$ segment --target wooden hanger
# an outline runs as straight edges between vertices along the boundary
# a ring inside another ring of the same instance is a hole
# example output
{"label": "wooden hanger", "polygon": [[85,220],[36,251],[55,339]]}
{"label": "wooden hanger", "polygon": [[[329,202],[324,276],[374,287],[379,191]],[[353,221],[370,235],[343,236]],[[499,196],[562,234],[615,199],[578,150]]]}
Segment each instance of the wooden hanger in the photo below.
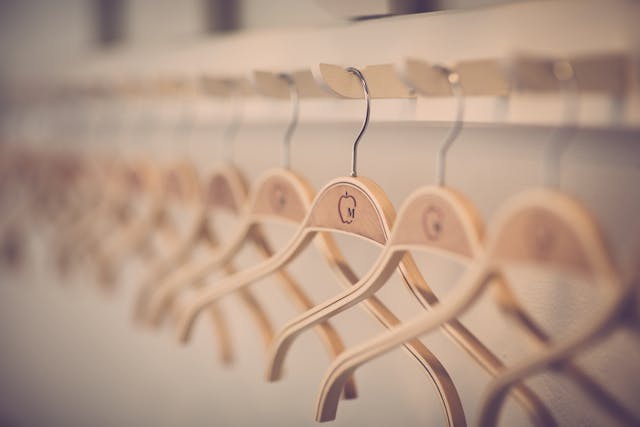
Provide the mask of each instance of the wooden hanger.
{"label": "wooden hanger", "polygon": [[[532,264],[548,268],[566,270],[584,278],[597,285],[600,295],[597,299],[599,307],[585,327],[571,337],[562,342],[550,342],[546,349],[525,359],[511,367],[491,385],[485,397],[480,414],[479,425],[495,425],[505,396],[513,384],[542,370],[557,367],[563,372],[564,362],[601,338],[619,324],[628,305],[629,289],[622,285],[609,257],[609,253],[601,239],[595,222],[581,206],[560,194],[532,193],[512,202],[510,216],[503,216],[498,221],[496,236],[490,247],[492,262],[485,271],[485,275],[512,263]],[[525,233],[534,234],[539,233],[535,240],[530,237],[527,243],[517,242],[516,238],[523,239]],[[637,425],[637,419],[628,425]],[[528,243],[532,243],[531,247],[522,247]],[[551,206],[559,208],[554,213]]]}
{"label": "wooden hanger", "polygon": [[[353,348],[336,360],[325,376],[317,402],[316,413],[319,419],[335,411],[334,387],[338,391],[343,376],[351,376],[356,368],[367,361],[393,348],[404,340],[422,335],[459,316],[472,304],[492,281],[501,278],[500,269],[505,261],[556,270],[565,270],[586,276],[603,285],[604,315],[591,325],[603,325],[602,320],[611,320],[611,315],[615,316],[620,300],[619,287],[605,247],[601,240],[594,223],[584,209],[566,196],[549,190],[535,190],[517,197],[504,209],[495,224],[487,252],[480,257],[463,277],[451,299],[435,308],[432,313],[426,313],[386,334]],[[496,380],[491,397],[496,399],[483,408],[480,425],[492,425],[496,423],[498,403],[504,400],[510,387],[521,382],[507,372]],[[573,340],[573,344],[557,346],[566,351],[581,340]],[[587,332],[582,338],[594,336]],[[526,360],[521,366],[527,365]]]}
{"label": "wooden hanger", "polygon": [[[368,298],[387,282],[395,270],[412,250],[425,250],[435,252],[465,263],[472,263],[481,253],[482,222],[472,205],[455,191],[444,185],[445,154],[460,131],[463,121],[463,104],[456,74],[440,67],[440,75],[447,75],[458,102],[456,122],[440,147],[437,158],[437,186],[423,188],[412,195],[401,210],[388,242],[373,269],[353,287],[287,323],[278,334],[270,351],[267,368],[267,379],[272,381],[280,379],[285,356],[294,339],[306,329],[339,313]],[[457,321],[453,328],[444,330],[460,345],[486,370],[494,376],[504,369],[503,363]],[[516,391],[515,396],[532,418],[540,425],[552,425],[554,421],[547,409],[528,388],[522,386]],[[334,420],[337,407],[319,414],[318,421]]]}
{"label": "wooden hanger", "polygon": [[[514,316],[522,323],[529,324],[527,328],[543,349],[538,360],[533,355],[530,362],[524,361],[505,373],[505,378],[500,378],[491,386],[481,411],[480,420],[481,425],[496,424],[504,397],[500,397],[504,392],[498,391],[501,387],[511,388],[500,384],[509,382],[508,377],[520,375],[523,380],[531,374],[517,374],[518,368],[523,372],[529,369],[536,370],[532,366],[539,362],[538,370],[547,356],[547,366],[555,367],[560,366],[559,372],[578,385],[592,402],[622,424],[631,426],[640,425],[640,418],[624,406],[599,383],[582,370],[571,357],[578,353],[578,347],[587,345],[600,338],[614,327],[623,324],[629,310],[629,305],[625,303],[632,292],[632,286],[625,286],[617,274],[610,280],[614,287],[610,289],[606,287],[607,281],[603,282],[604,292],[610,292],[613,300],[620,299],[617,308],[615,301],[610,307],[612,316],[599,323],[597,319],[575,336],[566,343],[555,344],[543,330],[529,320],[524,321],[518,315]],[[565,121],[569,124],[557,130],[554,138],[548,145],[545,163],[546,167],[545,174],[547,185],[553,187],[558,185],[559,177],[559,164],[561,153],[570,141],[566,131],[573,131],[575,127],[570,125],[577,120],[579,109],[577,100],[578,90],[578,80],[572,63],[565,61],[552,61],[553,75],[566,97]],[[605,270],[615,271],[605,247],[601,242],[603,255],[601,263],[605,265],[603,276],[610,274]],[[559,363],[550,364],[555,350],[564,346],[575,346],[575,350],[567,350],[568,356],[554,359]],[[506,293],[502,288],[502,299],[506,301],[513,300],[513,296]],[[597,281],[598,275],[584,275],[589,279]],[[602,329],[599,333],[593,332],[598,328]],[[513,315],[507,306],[507,312]],[[590,334],[589,327],[593,328]]]}
{"label": "wooden hanger", "polygon": [[[371,180],[356,176],[334,179],[315,198],[309,210],[294,206],[291,212],[297,215],[301,226],[286,248],[278,252],[270,259],[200,291],[193,301],[182,309],[179,314],[178,333],[181,340],[186,341],[195,319],[201,310],[223,297],[247,286],[256,280],[278,271],[289,263],[309,245],[316,235],[325,236],[327,232],[343,233],[358,237],[380,246],[386,243],[389,233],[389,228],[395,216],[393,208],[382,190]],[[457,391],[445,369],[435,356],[427,352],[428,358],[425,364],[419,359],[432,380],[445,410],[445,415],[448,425],[466,425],[464,414]],[[354,69],[348,69],[356,75],[364,90],[367,110],[363,126],[354,145],[352,168],[355,176],[357,145],[367,126],[369,114],[369,96],[365,81],[360,72]],[[411,286],[415,286],[417,270],[411,258],[407,257],[402,263],[400,269],[404,279]],[[259,216],[274,209],[269,199],[254,198],[253,215]],[[407,344],[407,348],[415,355],[416,340]],[[419,347],[422,353],[422,358],[426,360],[424,352],[427,348]],[[397,318],[392,325],[398,325]]]}

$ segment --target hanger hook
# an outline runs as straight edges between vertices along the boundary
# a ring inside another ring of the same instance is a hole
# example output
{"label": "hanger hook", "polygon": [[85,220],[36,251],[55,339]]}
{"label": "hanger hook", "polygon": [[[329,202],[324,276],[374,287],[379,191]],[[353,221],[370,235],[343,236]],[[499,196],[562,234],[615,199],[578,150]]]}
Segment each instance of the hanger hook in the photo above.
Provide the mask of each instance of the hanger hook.
{"label": "hanger hook", "polygon": [[441,186],[445,184],[446,158],[448,151],[462,129],[463,125],[464,109],[465,105],[460,80],[459,74],[447,67],[439,65],[433,65],[433,68],[441,72],[446,75],[451,91],[456,99],[456,109],[455,122],[443,140],[438,150],[436,157],[436,183]]}
{"label": "hanger hook", "polygon": [[237,84],[232,82],[227,83],[230,89],[230,92],[228,98],[232,111],[233,116],[224,130],[223,135],[223,157],[227,163],[232,163],[234,159],[234,142],[243,120],[243,97],[241,94]]}
{"label": "hanger hook", "polygon": [[553,63],[553,73],[558,82],[565,99],[565,106],[563,114],[563,123],[554,130],[545,149],[544,158],[544,182],[546,186],[556,188],[559,184],[560,166],[561,158],[563,153],[571,142],[571,138],[577,129],[577,119],[579,115],[578,88],[578,82],[575,75],[575,72],[570,62],[566,60],[560,60]]}
{"label": "hanger hook", "polygon": [[299,115],[299,94],[297,86],[291,75],[286,73],[282,73],[277,76],[286,82],[288,86],[292,108],[291,119],[285,133],[283,143],[283,166],[286,170],[290,168],[290,162],[291,142],[293,134],[297,127]]}
{"label": "hanger hook", "polygon": [[368,86],[365,78],[361,71],[354,67],[350,67],[345,70],[357,76],[360,81],[362,86],[366,107],[364,120],[361,128],[353,144],[352,151],[351,173],[349,174],[353,177],[357,177],[357,151],[358,145],[368,126],[370,117],[370,95]]}

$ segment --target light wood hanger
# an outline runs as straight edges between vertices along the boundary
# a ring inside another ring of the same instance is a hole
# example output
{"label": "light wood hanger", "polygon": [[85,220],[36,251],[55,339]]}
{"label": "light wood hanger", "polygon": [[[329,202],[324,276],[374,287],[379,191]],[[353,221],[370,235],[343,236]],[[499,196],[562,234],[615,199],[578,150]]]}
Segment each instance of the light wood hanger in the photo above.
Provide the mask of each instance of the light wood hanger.
{"label": "light wood hanger", "polygon": [[[505,396],[513,385],[541,370],[558,368],[562,373],[564,369],[564,362],[603,337],[615,327],[619,325],[628,302],[629,292],[619,279],[609,258],[609,254],[598,233],[595,223],[581,207],[565,196],[549,194],[534,194],[528,207],[526,196],[520,199],[521,207],[512,208],[513,216],[502,220],[501,233],[490,246],[490,252],[494,258],[493,265],[489,265],[484,274],[488,274],[510,263],[545,263],[547,267],[565,269],[574,272],[597,285],[601,295],[597,299],[600,306],[586,326],[564,342],[550,342],[544,350],[517,363],[491,385],[483,401],[478,425],[495,425]],[[525,233],[534,234],[531,226],[545,222],[552,233],[538,238],[537,247],[522,249],[523,243],[515,243],[515,237]],[[558,206],[565,202],[564,211],[547,214],[549,218],[539,219],[545,214],[540,205],[533,204],[537,196],[537,203],[554,203]],[[624,424],[637,425],[637,420],[631,422],[628,418]],[[554,196],[565,200],[553,201]],[[506,236],[506,232],[513,232],[513,236]],[[618,418],[614,411],[608,411]],[[606,402],[599,402],[602,407]]]}
{"label": "light wood hanger", "polygon": [[[524,264],[541,268],[564,270],[586,277],[601,285],[603,309],[599,315],[580,336],[572,338],[567,344],[551,345],[546,354],[547,359],[535,356],[518,365],[521,372],[526,370],[524,366],[536,366],[534,361],[538,362],[537,368],[547,367],[567,356],[595,337],[594,333],[601,328],[607,328],[619,314],[620,304],[624,295],[594,221],[580,205],[563,194],[549,190],[534,190],[516,197],[503,209],[495,222],[487,250],[463,277],[451,299],[434,309],[433,313],[426,313],[386,334],[377,337],[346,352],[334,362],[323,380],[316,407],[316,414],[319,419],[335,410],[334,388],[339,390],[341,377],[352,375],[356,368],[367,361],[390,350],[407,339],[422,335],[459,316],[471,306],[493,280],[501,278],[500,271],[504,264]],[[489,394],[491,401],[483,407],[480,425],[494,425],[497,420],[497,412],[510,387],[523,380],[510,368],[498,378]]]}
{"label": "light wood hanger", "polygon": [[[564,342],[553,342],[543,330],[539,330],[539,341],[543,346],[543,350],[516,364],[491,384],[483,400],[478,424],[482,426],[496,425],[503,405],[504,398],[512,386],[545,369],[554,369],[577,384],[594,403],[623,425],[634,426],[640,425],[640,418],[614,398],[596,381],[584,372],[573,360],[576,355],[592,346],[612,332],[614,328],[627,324],[634,310],[634,284],[625,284],[616,272],[610,257],[610,252],[600,237],[596,221],[585,211],[576,210],[573,217],[581,215],[587,218],[581,221],[590,225],[592,229],[579,230],[575,232],[579,246],[573,249],[574,259],[581,249],[585,255],[581,265],[573,266],[576,273],[597,284],[602,295],[600,311],[593,316],[585,327]],[[552,63],[554,76],[566,96],[565,123],[575,123],[578,115],[578,82],[573,64],[568,61],[560,60]],[[570,124],[558,129],[546,152],[545,175],[547,185],[553,187],[558,185],[561,153],[569,142],[569,137],[559,131],[574,130]],[[509,300],[509,295],[502,290],[503,300]],[[567,222],[573,218],[569,215]]]}
{"label": "light wood hanger", "polygon": [[[481,256],[482,221],[470,202],[451,188],[444,186],[445,158],[446,153],[460,131],[463,121],[463,99],[460,91],[457,74],[440,67],[437,72],[447,76],[458,103],[456,121],[441,145],[437,158],[436,177],[438,185],[424,188],[414,193],[403,206],[384,251],[368,274],[353,287],[287,323],[276,337],[269,353],[266,378],[271,381],[278,380],[282,374],[282,368],[286,354],[296,337],[308,328],[337,314],[368,298],[387,282],[400,263],[413,250],[432,251],[465,263],[473,263],[474,259]],[[460,345],[486,370],[494,376],[504,369],[503,363],[458,322],[455,329],[444,330]],[[539,425],[554,425],[553,417],[540,401],[527,387],[522,386],[514,393],[517,400]],[[337,407],[317,415],[320,422],[334,419]]]}
{"label": "light wood hanger", "polygon": [[[391,204],[382,190],[371,180],[356,176],[357,144],[367,128],[369,113],[369,96],[366,82],[358,70],[348,69],[355,74],[364,91],[367,110],[363,126],[354,144],[352,163],[352,177],[339,178],[332,181],[321,190],[308,210],[296,209],[301,226],[285,248],[277,253],[270,259],[200,291],[193,301],[182,309],[179,314],[178,335],[182,341],[186,341],[196,317],[205,307],[261,278],[278,271],[289,263],[309,245],[316,235],[325,236],[326,232],[338,232],[358,237],[380,246],[386,243],[389,233],[390,225],[396,216]],[[456,389],[442,364],[422,346],[421,351],[426,364],[419,359],[432,380],[444,409],[447,425],[466,425],[463,409]],[[408,257],[402,261],[400,269],[404,279],[410,286],[415,286],[417,273],[417,269],[412,259]],[[271,210],[273,204],[266,200],[255,199],[254,215],[260,215],[262,211]],[[415,346],[420,345],[418,340],[407,343],[407,347],[415,357]],[[392,325],[398,325],[397,318]]]}

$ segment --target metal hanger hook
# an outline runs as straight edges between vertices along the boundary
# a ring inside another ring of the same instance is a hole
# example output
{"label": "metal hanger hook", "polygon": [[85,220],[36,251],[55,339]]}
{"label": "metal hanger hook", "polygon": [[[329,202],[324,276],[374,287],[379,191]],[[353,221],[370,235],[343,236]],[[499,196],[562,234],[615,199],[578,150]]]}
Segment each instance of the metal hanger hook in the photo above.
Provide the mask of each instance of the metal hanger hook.
{"label": "metal hanger hook", "polygon": [[235,83],[229,83],[230,91],[228,99],[232,110],[232,117],[225,129],[224,128],[222,145],[223,149],[223,157],[227,163],[232,163],[234,159],[234,145],[235,139],[242,124],[243,118],[243,97],[240,93],[239,89]]}
{"label": "metal hanger hook", "polygon": [[446,75],[452,93],[456,99],[456,110],[455,121],[439,147],[436,157],[436,183],[441,186],[445,184],[446,166],[446,157],[449,149],[458,136],[463,127],[464,109],[465,105],[462,90],[460,83],[460,78],[458,73],[446,67],[439,65],[433,65],[433,68],[441,72]]}
{"label": "metal hanger hook", "polygon": [[556,188],[559,184],[560,168],[561,158],[563,153],[572,141],[572,137],[577,129],[577,121],[579,114],[579,88],[574,69],[568,60],[556,61],[553,65],[553,73],[558,82],[565,99],[565,106],[563,114],[563,123],[554,130],[545,149],[544,156],[544,182],[546,186]]}
{"label": "metal hanger hook", "polygon": [[360,81],[362,86],[366,107],[364,120],[361,128],[352,146],[352,153],[351,170],[350,174],[353,178],[357,176],[357,153],[358,145],[368,126],[370,117],[370,95],[368,86],[365,78],[361,71],[354,67],[350,67],[345,70],[357,76]]}
{"label": "metal hanger hook", "polygon": [[299,116],[299,94],[297,86],[291,75],[284,73],[278,75],[278,77],[286,82],[288,86],[292,108],[291,119],[285,133],[283,141],[283,155],[282,162],[285,169],[290,169],[291,146],[291,142],[293,134],[297,127]]}

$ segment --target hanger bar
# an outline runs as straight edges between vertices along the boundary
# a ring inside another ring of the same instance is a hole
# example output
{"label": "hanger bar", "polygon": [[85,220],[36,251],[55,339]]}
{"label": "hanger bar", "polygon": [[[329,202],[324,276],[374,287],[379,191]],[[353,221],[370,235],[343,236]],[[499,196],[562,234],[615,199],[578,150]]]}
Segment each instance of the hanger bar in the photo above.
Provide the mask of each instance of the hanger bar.
{"label": "hanger bar", "polygon": [[[459,61],[445,64],[453,71],[458,73],[465,96],[505,96],[514,91],[549,93],[559,91],[557,80],[553,73],[553,64],[560,59],[569,61],[575,71],[576,77],[582,92],[620,94],[637,87],[637,81],[640,76],[633,56],[622,52],[599,53],[564,58],[517,52],[505,58],[485,58]],[[198,86],[205,92],[220,96],[227,96],[231,86],[245,94],[260,94],[269,97],[288,99],[289,93],[288,86],[277,77],[281,72],[255,70],[252,74],[252,81],[240,76],[204,76],[199,78],[199,86],[193,82],[198,79],[173,76],[149,79],[141,76],[124,81],[78,82],[74,84],[69,81],[49,83],[50,91],[38,84],[36,91],[55,97],[63,93],[88,94],[97,91],[101,93],[149,93],[170,94],[190,92]],[[400,66],[392,63],[369,65],[360,69],[367,80],[372,98],[414,98],[416,92],[430,96],[452,96],[449,86],[438,72],[432,70],[432,65],[437,61],[428,61],[416,58],[409,58]],[[316,69],[300,69],[290,72],[302,98],[325,98],[332,94],[339,97],[359,99],[363,97],[358,79],[339,65],[320,63]],[[23,92],[29,89],[21,85],[18,91]]]}

